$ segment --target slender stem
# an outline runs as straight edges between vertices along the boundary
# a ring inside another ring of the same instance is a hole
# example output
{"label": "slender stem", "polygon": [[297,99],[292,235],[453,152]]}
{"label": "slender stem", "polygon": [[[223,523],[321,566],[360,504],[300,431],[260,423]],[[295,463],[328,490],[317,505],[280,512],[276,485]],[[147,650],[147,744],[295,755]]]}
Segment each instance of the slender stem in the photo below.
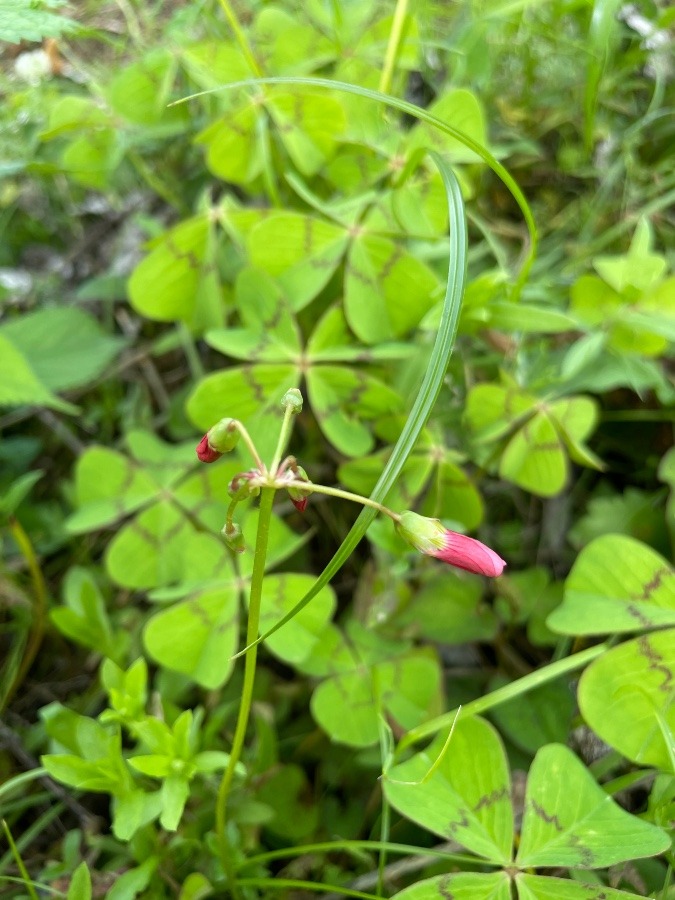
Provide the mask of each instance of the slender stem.
{"label": "slender stem", "polygon": [[2,828],[18,869],[22,878],[31,900],[39,900],[38,896],[35,890],[22,858],[11,833],[8,825],[4,818],[2,820]]}
{"label": "slender stem", "polygon": [[255,76],[259,78],[263,76],[263,72],[253,53],[245,34],[228,0],[219,0],[220,5],[223,10],[241,51],[248,64]]}
{"label": "slender stem", "polygon": [[309,493],[316,493],[323,494],[358,503],[365,506],[368,506],[389,517],[395,522],[400,522],[400,516],[381,504],[366,497],[337,488],[332,488],[305,481],[295,480],[282,483],[284,488],[290,487],[305,490]]}
{"label": "slender stem", "polygon": [[31,666],[40,646],[44,634],[48,592],[34,548],[28,535],[17,518],[11,516],[9,523],[10,530],[27,564],[33,586],[33,622],[18,671],[7,691],[4,698],[3,708],[6,708],[14,694],[21,684]]}
{"label": "slender stem", "polygon": [[391,854],[418,856],[441,859],[460,864],[468,864],[475,863],[476,858],[468,854],[459,854],[436,847],[430,848],[391,842],[386,842],[366,840],[336,840],[283,848],[255,855],[238,862],[237,869],[249,868],[256,865],[263,865],[275,860],[302,856],[308,854],[337,852],[343,854],[352,852],[356,855],[359,851],[375,852],[384,848]]}
{"label": "slender stem", "polygon": [[180,341],[187,360],[191,376],[196,380],[201,379],[204,375],[204,369],[192,334],[184,322],[178,322],[177,328]]}
{"label": "slender stem", "polygon": [[256,667],[257,645],[253,643],[258,635],[263,582],[273,501],[276,490],[272,487],[264,487],[261,491],[257,534],[250,588],[246,641],[247,645],[252,645],[245,655],[244,678],[238,716],[229,759],[219,787],[216,802],[216,833],[219,845],[222,864],[228,879],[228,886],[233,897],[238,898],[239,892],[236,882],[235,868],[226,829],[227,804],[235,770],[243,748],[251,707]]}
{"label": "slender stem", "polygon": [[[465,704],[462,708],[464,715],[477,715],[524,694],[567,673],[584,666],[603,654],[609,645],[605,642],[538,669],[519,679]],[[457,710],[452,710],[408,732],[402,739],[397,748],[395,756],[399,756],[408,747],[432,735],[451,725],[457,714]]]}
{"label": "slender stem", "polygon": [[233,426],[238,430],[252,457],[258,469],[261,473],[265,473],[266,469],[257,449],[244,425],[238,420],[233,420]]}
{"label": "slender stem", "polygon": [[383,93],[389,93],[395,64],[403,32],[408,6],[408,0],[397,0],[383,68],[380,79],[379,86],[379,90]]}
{"label": "slender stem", "polygon": [[292,419],[296,412],[295,408],[290,403],[285,406],[284,416],[277,444],[271,466],[269,471],[274,475],[279,467],[283,453],[288,443],[292,426]]}

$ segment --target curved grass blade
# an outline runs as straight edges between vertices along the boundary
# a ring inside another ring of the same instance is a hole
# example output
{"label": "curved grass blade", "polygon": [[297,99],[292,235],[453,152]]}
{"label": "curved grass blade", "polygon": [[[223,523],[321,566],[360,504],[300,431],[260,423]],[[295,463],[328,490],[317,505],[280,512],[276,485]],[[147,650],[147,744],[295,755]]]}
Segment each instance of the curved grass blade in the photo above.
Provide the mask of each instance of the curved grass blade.
{"label": "curved grass blade", "polygon": [[[449,252],[449,271],[440,325],[421,388],[391,455],[371,495],[372,500],[381,504],[396,481],[428,418],[439,394],[455,340],[466,279],[467,261],[467,226],[463,200],[457,179],[448,164],[441,156],[432,151],[431,155],[441,174],[448,198],[450,231]],[[235,658],[244,654],[253,646],[265,640],[282,627],[310,602],[341,568],[363,537],[377,512],[370,508],[364,508],[335,554],[307,594],[280,620],[255,641],[236,654]]]}
{"label": "curved grass blade", "polygon": [[438,118],[419,106],[384,93],[344,82],[314,77],[279,76],[237,81],[215,88],[194,93],[170,104],[177,105],[199,97],[225,90],[269,84],[297,85],[324,88],[362,96],[398,110],[421,120],[458,140],[478,155],[495,173],[509,190],[522,212],[529,233],[529,245],[524,252],[522,264],[513,289],[514,299],[518,297],[528,275],[536,254],[538,235],[532,212],[524,195],[506,168],[482,145],[460,130]]}

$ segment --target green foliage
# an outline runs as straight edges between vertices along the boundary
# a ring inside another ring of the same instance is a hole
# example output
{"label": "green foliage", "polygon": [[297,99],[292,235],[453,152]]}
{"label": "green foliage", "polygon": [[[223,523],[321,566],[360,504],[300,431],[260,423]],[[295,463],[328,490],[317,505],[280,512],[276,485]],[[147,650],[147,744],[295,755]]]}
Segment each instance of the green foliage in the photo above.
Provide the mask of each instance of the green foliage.
{"label": "green foliage", "polygon": [[[16,900],[50,890],[72,900],[228,896],[240,900],[314,890],[374,897],[558,900],[671,896],[675,774],[673,701],[675,582],[668,558],[675,538],[672,354],[674,336],[672,117],[667,116],[671,10],[599,0],[592,4],[384,4],[373,0],[81,6],[76,29],[54,1],[0,3],[0,40],[47,41],[34,73],[5,53],[0,106],[0,527],[3,659],[0,692],[0,797],[10,845],[0,858],[0,885]],[[441,521],[440,532],[459,544],[475,533],[508,561],[504,574],[490,581],[414,551],[396,534],[395,515],[407,510]],[[235,449],[206,467],[193,454],[200,436],[225,416],[244,423]],[[280,399],[300,387],[305,405],[282,422]],[[357,517],[342,486],[369,502]],[[308,491],[274,482],[292,476],[313,482]],[[414,866],[389,864],[394,854],[419,856]]]}

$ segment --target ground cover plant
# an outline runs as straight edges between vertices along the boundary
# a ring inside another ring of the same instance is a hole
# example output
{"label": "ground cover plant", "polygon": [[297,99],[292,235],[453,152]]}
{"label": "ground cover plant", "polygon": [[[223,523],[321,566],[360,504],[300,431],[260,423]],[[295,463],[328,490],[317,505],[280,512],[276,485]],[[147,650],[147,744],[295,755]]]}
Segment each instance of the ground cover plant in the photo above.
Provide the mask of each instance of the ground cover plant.
{"label": "ground cover plant", "polygon": [[0,167],[0,431],[2,654],[0,661],[0,894],[9,898],[232,898],[329,896],[535,900],[591,900],[674,896],[672,837],[675,817],[675,620],[672,342],[675,332],[672,9],[650,2],[445,3],[365,0],[63,5],[0,1]]}

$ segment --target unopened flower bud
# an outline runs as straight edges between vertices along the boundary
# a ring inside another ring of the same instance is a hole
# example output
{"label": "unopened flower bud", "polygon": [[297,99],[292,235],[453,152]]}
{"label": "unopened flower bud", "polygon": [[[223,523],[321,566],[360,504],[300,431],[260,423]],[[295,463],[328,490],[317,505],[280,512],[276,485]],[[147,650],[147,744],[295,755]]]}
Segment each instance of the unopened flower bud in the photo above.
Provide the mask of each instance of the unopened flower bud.
{"label": "unopened flower bud", "polygon": [[[307,506],[309,496],[312,492],[311,489],[305,490],[296,486],[288,487],[288,493],[293,504],[299,512],[304,512]],[[296,464],[292,469],[295,480],[305,481],[309,482],[310,480],[304,468]]]}
{"label": "unopened flower bud", "polygon": [[494,551],[477,540],[446,529],[439,520],[422,516],[410,511],[402,513],[396,527],[400,535],[417,550],[462,569],[494,578],[501,574],[506,564]]}
{"label": "unopened flower bud", "polygon": [[201,462],[210,463],[215,462],[221,455],[234,449],[239,439],[239,433],[232,418],[223,418],[204,435],[196,449],[197,455]]}
{"label": "unopened flower bud", "polygon": [[240,526],[236,523],[230,522],[223,527],[222,532],[225,544],[233,551],[237,553],[243,553],[245,550],[245,540]]}
{"label": "unopened flower bud", "polygon": [[237,474],[231,481],[228,487],[229,496],[234,500],[240,501],[258,496],[260,492],[260,485],[252,485],[251,480],[260,473],[256,471],[250,471]]}
{"label": "unopened flower bud", "polygon": [[281,406],[285,409],[290,407],[295,414],[299,414],[302,410],[303,406],[303,398],[300,390],[296,388],[292,388],[285,393],[281,401]]}

